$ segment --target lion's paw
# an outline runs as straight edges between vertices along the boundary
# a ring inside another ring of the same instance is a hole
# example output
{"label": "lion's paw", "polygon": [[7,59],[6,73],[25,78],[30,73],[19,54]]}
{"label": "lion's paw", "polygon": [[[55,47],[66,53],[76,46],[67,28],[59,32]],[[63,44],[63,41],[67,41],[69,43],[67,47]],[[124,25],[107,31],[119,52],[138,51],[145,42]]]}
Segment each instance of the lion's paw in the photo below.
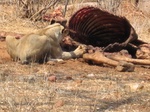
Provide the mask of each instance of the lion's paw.
{"label": "lion's paw", "polygon": [[87,46],[85,45],[79,45],[75,50],[74,52],[76,54],[74,55],[81,56],[85,53],[87,52]]}

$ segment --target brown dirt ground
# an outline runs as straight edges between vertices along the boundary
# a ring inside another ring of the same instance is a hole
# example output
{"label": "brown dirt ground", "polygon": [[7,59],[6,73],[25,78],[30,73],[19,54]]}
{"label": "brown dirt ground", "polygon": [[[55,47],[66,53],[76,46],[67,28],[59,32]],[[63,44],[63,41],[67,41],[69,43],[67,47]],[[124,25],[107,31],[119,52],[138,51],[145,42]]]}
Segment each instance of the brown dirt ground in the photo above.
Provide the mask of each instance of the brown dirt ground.
{"label": "brown dirt ground", "polygon": [[[113,68],[107,66],[94,65],[90,65],[81,59],[73,59],[65,61],[46,64],[38,64],[22,65],[16,62],[13,62],[9,56],[6,50],[6,46],[5,41],[1,41],[0,44],[0,112],[26,112],[24,111],[33,112],[150,112],[150,66],[136,66],[135,71],[133,72],[118,72]],[[27,33],[32,31],[37,27],[29,21],[17,19],[12,21],[11,20],[7,20],[0,23],[2,31],[12,31],[22,33]],[[57,80],[53,82],[49,80],[52,76],[56,76]]]}
{"label": "brown dirt ground", "polygon": [[[11,59],[7,53],[6,48],[5,42],[0,42],[0,87],[1,93],[0,108],[0,112],[4,110],[9,112],[16,111],[32,111],[30,112],[39,111],[45,111],[49,112],[48,110],[56,112],[68,112],[77,110],[80,112],[91,112],[89,111],[101,112],[105,111],[120,112],[126,111],[131,112],[135,111],[150,112],[150,93],[150,71],[149,66],[145,68],[137,65],[134,72],[117,72],[114,68],[95,65],[90,65],[85,62],[81,59],[73,59],[62,62],[57,62],[46,64],[40,64],[22,65],[16,62],[11,61]],[[57,80],[53,82],[47,79],[52,76],[56,76]]]}

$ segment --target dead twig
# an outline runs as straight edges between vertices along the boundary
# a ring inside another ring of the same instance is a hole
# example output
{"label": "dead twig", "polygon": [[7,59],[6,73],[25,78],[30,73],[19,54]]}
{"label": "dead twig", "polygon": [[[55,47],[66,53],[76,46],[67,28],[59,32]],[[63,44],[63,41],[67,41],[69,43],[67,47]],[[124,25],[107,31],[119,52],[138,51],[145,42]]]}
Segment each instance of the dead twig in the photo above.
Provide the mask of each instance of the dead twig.
{"label": "dead twig", "polygon": [[57,1],[51,1],[47,4],[48,5],[38,11],[30,17],[30,20],[34,20],[35,21],[42,18],[42,14],[45,14],[46,13],[48,9],[51,9],[49,8],[53,6],[60,0],[55,0]]}
{"label": "dead twig", "polygon": [[67,9],[67,8],[69,1],[70,0],[66,0],[65,7],[63,14],[64,18],[65,17]]}

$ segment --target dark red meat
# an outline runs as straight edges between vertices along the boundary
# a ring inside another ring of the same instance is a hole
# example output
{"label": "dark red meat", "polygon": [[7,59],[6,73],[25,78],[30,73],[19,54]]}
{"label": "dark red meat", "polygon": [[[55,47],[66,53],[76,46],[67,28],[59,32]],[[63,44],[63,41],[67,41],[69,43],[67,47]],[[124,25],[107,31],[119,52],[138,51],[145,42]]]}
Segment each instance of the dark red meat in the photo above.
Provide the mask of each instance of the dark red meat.
{"label": "dark red meat", "polygon": [[[103,47],[117,42],[118,43],[122,43],[126,41],[129,38],[132,26],[130,24],[128,20],[124,17],[117,16],[109,13],[98,8],[92,7],[84,7],[76,12],[70,19],[69,22],[70,36],[75,40],[84,44]],[[133,41],[137,39],[137,37],[134,37]],[[138,35],[134,35],[136,36]]]}

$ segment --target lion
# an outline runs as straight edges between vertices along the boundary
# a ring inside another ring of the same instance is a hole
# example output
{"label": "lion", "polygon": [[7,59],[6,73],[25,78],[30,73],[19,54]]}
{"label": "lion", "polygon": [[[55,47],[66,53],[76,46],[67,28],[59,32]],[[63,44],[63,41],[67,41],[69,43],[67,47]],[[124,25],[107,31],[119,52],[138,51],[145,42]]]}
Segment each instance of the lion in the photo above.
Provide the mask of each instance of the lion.
{"label": "lion", "polygon": [[66,32],[65,28],[59,23],[54,23],[50,25],[49,25],[45,28],[38,30],[37,32],[28,34],[24,36],[19,39],[13,36],[8,36],[6,37],[6,41],[7,51],[11,58],[15,61],[21,60],[19,61],[23,64],[28,64],[32,62],[44,63],[45,62],[53,60],[66,59],[76,58],[80,57],[86,52],[86,48],[85,45],[81,45],[77,47],[74,51],[68,52],[63,51],[60,45],[60,43],[61,39],[65,36]]}

